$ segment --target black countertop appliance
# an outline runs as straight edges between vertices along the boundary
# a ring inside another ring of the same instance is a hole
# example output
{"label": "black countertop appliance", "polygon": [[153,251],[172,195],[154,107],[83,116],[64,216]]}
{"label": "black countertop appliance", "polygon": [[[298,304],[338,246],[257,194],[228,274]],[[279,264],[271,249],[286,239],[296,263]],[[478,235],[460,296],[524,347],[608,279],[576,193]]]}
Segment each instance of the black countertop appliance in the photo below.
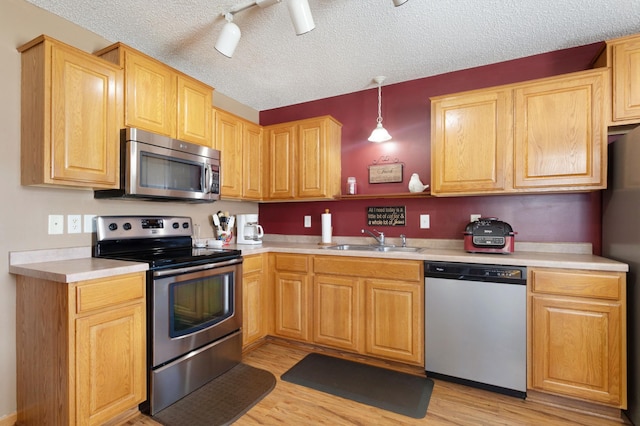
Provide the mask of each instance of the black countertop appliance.
{"label": "black countertop appliance", "polygon": [[476,253],[492,253],[506,254],[514,252],[515,237],[515,233],[512,228],[508,223],[501,221],[494,217],[481,217],[476,221],[470,222],[466,227],[464,233],[464,248],[467,252]]}

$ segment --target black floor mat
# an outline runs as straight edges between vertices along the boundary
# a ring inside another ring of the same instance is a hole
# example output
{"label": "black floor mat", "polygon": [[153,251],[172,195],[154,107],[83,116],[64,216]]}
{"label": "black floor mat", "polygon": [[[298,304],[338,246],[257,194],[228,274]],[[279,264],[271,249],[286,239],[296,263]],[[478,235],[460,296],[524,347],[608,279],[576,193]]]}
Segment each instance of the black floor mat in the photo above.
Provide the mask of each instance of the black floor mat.
{"label": "black floor mat", "polygon": [[423,418],[426,414],[434,382],[430,379],[328,356],[313,353],[308,355],[281,376],[282,380],[300,385],[414,418]]}
{"label": "black floor mat", "polygon": [[269,393],[275,387],[276,379],[272,373],[243,364],[239,364],[230,370],[153,416],[154,420],[166,426],[209,426],[228,425],[235,421]]}

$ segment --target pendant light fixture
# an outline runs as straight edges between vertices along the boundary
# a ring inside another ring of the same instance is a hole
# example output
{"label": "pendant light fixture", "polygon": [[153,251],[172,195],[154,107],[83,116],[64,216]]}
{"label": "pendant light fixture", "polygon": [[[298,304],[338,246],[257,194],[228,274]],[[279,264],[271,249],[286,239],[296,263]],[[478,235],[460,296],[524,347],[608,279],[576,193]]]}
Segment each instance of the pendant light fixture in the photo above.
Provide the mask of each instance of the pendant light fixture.
{"label": "pendant light fixture", "polygon": [[393,0],[394,6],[397,7],[407,2],[409,0]]}
{"label": "pendant light fixture", "polygon": [[382,125],[381,104],[381,86],[386,77],[382,76],[378,76],[373,79],[378,85],[378,115],[376,128],[372,132],[368,139],[371,143],[372,142],[378,143],[387,141],[392,139],[391,135],[388,132]]}

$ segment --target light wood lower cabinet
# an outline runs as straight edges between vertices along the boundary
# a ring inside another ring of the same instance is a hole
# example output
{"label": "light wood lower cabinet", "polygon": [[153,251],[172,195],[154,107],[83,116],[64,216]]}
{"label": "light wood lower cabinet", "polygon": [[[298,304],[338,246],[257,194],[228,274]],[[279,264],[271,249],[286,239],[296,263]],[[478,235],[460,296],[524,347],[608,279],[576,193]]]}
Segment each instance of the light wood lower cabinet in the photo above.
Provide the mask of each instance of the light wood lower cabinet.
{"label": "light wood lower cabinet", "polygon": [[273,254],[274,266],[274,281],[275,311],[274,334],[280,336],[303,341],[310,341],[311,337],[311,270],[310,265],[311,257],[306,255],[286,254]]}
{"label": "light wood lower cabinet", "polygon": [[243,334],[243,347],[244,347],[264,337],[267,332],[268,317],[269,313],[267,299],[267,280],[265,255],[259,254],[255,255],[244,256],[243,267]]}
{"label": "light wood lower cabinet", "polygon": [[423,296],[424,292],[423,261],[356,258],[343,258],[335,256],[314,256],[314,291],[313,310],[314,314],[313,331],[314,342],[373,356],[424,366],[424,342],[423,323],[424,319]]}
{"label": "light wood lower cabinet", "polygon": [[528,302],[529,322],[528,388],[535,390],[625,409],[627,405],[626,320],[625,273],[535,268],[530,268]]}
{"label": "light wood lower cabinet", "polygon": [[103,424],[141,403],[146,397],[146,332],[145,273],[137,273],[72,283],[54,282],[22,276],[17,277],[16,297],[17,347],[17,389],[18,423],[26,425],[54,424],[59,425],[96,425]]}

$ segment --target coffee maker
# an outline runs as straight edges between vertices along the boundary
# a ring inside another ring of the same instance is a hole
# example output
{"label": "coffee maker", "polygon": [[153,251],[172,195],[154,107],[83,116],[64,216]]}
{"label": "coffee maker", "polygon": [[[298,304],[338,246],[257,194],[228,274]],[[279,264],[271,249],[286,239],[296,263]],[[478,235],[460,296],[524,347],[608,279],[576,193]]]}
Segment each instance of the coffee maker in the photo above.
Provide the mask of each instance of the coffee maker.
{"label": "coffee maker", "polygon": [[238,214],[236,222],[237,231],[236,244],[261,244],[264,233],[262,226],[258,224],[258,214]]}

